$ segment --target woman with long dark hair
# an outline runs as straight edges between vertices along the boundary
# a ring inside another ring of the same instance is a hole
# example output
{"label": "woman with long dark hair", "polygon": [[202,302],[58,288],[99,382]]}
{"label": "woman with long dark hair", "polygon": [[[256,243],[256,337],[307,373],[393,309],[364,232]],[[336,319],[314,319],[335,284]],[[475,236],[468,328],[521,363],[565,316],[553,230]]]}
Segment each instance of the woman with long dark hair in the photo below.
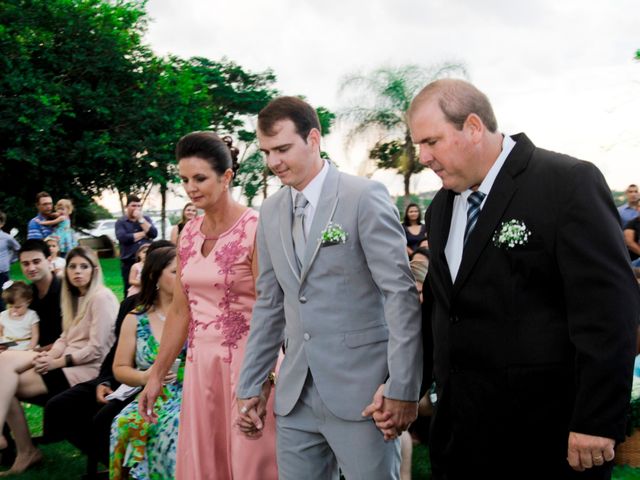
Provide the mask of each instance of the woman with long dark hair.
{"label": "woman with long dark hair", "polygon": [[407,241],[407,252],[410,256],[425,238],[426,240],[426,228],[421,219],[421,211],[419,206],[415,203],[411,203],[406,206],[403,222],[403,228],[404,228]]}
{"label": "woman with long dark hair", "polygon": [[[110,478],[115,479],[126,478],[126,470],[130,477],[139,479],[150,478],[174,478],[176,453],[185,351],[178,356],[175,368],[165,376],[159,406],[158,422],[150,425],[142,419],[139,413],[137,400],[127,406],[113,421],[111,435],[110,458]],[[176,247],[162,247],[152,251],[145,261],[141,277],[142,281],[138,307],[124,319],[114,360],[113,370],[117,380],[131,387],[144,387],[152,371],[152,365],[157,355],[167,313],[173,298],[176,270]]]}
{"label": "woman with long dark hair", "polygon": [[171,233],[170,238],[171,242],[177,245],[179,236],[187,222],[196,217],[198,213],[197,207],[191,202],[188,202],[183,208],[180,222],[173,227]]}

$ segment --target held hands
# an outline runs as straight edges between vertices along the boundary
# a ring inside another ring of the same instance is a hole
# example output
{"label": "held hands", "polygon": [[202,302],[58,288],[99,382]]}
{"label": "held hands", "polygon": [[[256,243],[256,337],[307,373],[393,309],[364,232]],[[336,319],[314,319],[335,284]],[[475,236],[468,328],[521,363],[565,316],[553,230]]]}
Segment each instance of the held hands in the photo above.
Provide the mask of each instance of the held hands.
{"label": "held hands", "polygon": [[237,403],[239,415],[235,423],[240,431],[250,438],[261,438],[264,425],[264,419],[266,415],[266,409],[267,403],[271,390],[271,384],[268,379],[263,385],[261,394],[259,396],[246,399],[237,398]]}
{"label": "held hands", "polygon": [[377,428],[383,433],[385,440],[392,440],[398,437],[417,418],[418,406],[418,402],[391,399],[383,396],[384,390],[384,383],[377,390],[370,405],[368,405],[362,413],[363,417],[371,416],[376,424]]}
{"label": "held hands", "polygon": [[568,441],[568,452],[567,461],[574,470],[579,471],[602,465],[606,462],[612,461],[615,455],[614,451],[615,441],[612,439],[573,432],[570,431]]}

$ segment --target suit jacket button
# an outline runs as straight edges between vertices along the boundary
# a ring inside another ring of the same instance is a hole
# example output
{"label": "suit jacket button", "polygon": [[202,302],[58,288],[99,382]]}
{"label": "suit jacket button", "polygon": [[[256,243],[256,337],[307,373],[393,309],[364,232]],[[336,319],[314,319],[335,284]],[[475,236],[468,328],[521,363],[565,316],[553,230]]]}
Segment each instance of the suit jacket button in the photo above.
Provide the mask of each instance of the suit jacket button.
{"label": "suit jacket button", "polygon": [[310,335],[308,333],[304,333],[303,336],[304,340],[307,341],[310,339]]}
{"label": "suit jacket button", "polygon": [[455,315],[450,317],[450,322],[453,323],[458,323],[459,321],[459,317]]}
{"label": "suit jacket button", "polygon": [[308,301],[307,300],[305,296],[301,296],[300,298],[299,296],[299,302],[303,304],[304,304]]}

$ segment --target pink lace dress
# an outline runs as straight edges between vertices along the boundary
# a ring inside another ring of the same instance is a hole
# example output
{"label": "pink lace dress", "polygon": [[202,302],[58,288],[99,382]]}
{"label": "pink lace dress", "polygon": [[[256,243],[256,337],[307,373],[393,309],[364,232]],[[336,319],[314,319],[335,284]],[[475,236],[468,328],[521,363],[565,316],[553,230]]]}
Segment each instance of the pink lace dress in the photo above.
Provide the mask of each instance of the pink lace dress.
{"label": "pink lace dress", "polygon": [[213,249],[206,257],[201,254],[204,237],[200,230],[204,216],[195,218],[185,226],[181,235],[179,254],[182,283],[190,305],[190,315],[187,360],[178,442],[176,477],[183,480],[207,479],[224,480],[277,480],[275,445],[275,420],[272,413],[267,414],[264,435],[259,439],[248,439],[234,426],[237,416],[235,392],[246,344],[255,296],[255,287],[251,267],[258,213],[248,208],[231,228],[219,237]]}

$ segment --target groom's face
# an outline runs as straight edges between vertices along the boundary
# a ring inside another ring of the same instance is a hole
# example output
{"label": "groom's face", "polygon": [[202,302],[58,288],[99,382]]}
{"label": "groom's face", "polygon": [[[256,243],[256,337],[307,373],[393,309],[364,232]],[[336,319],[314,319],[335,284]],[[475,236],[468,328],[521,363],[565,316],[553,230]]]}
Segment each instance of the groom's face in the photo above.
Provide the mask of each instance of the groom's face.
{"label": "groom's face", "polygon": [[265,155],[267,166],[281,181],[285,185],[291,186],[299,191],[303,190],[319,171],[322,165],[322,161],[318,155],[320,138],[320,132],[316,129],[312,129],[305,140],[297,132],[294,124],[289,118],[275,123],[272,130],[273,135],[266,135],[258,129],[257,135],[260,148]]}
{"label": "groom's face", "polygon": [[465,126],[460,130],[447,120],[436,99],[428,100],[416,107],[409,119],[409,124],[413,142],[419,146],[419,162],[432,170],[442,181],[444,188],[458,192],[464,191],[477,183],[478,171],[478,163],[475,159],[473,152],[474,146],[465,121]]}

